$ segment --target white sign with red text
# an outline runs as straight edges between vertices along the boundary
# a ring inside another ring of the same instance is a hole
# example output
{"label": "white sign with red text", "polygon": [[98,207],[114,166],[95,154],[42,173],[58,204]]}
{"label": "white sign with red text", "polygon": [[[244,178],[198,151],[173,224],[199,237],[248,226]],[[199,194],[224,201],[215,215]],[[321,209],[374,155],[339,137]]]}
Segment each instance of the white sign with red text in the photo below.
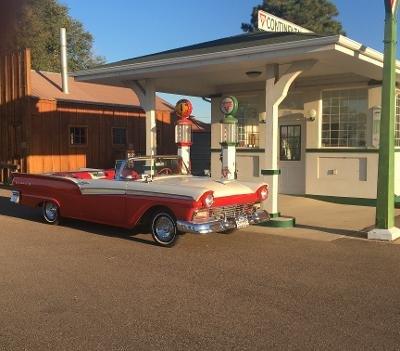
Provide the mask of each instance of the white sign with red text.
{"label": "white sign with red text", "polygon": [[260,10],[258,12],[258,29],[263,31],[274,32],[295,32],[310,33],[314,33],[307,29],[273,15],[264,11]]}

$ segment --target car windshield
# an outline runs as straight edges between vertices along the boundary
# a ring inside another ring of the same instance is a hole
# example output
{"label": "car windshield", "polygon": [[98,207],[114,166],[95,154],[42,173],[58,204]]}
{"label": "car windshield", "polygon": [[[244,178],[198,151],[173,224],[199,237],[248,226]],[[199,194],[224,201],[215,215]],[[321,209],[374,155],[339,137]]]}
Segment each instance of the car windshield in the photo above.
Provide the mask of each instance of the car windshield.
{"label": "car windshield", "polygon": [[120,179],[130,179],[134,180],[143,179],[150,176],[157,177],[169,175],[186,175],[190,173],[180,157],[175,156],[171,157],[163,156],[156,156],[154,157],[145,157],[131,158],[127,160],[121,165],[120,172]]}

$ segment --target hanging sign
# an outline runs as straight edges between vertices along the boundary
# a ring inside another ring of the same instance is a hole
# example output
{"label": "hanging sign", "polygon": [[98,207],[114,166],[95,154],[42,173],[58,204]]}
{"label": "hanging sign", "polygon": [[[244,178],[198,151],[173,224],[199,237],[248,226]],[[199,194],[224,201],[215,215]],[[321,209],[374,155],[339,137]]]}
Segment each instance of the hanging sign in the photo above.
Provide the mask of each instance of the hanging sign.
{"label": "hanging sign", "polygon": [[[274,32],[295,32],[310,33],[314,33],[307,29],[288,21],[261,10],[258,10],[258,29],[263,31]],[[393,1],[397,1],[397,0],[391,0]],[[390,0],[386,0],[387,1],[392,1]]]}

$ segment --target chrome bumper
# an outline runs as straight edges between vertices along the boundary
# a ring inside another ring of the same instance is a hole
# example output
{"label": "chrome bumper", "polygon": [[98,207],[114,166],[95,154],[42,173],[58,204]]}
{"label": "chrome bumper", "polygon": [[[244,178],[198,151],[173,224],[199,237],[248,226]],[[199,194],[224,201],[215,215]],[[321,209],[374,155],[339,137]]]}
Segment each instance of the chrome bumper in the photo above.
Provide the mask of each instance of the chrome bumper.
{"label": "chrome bumper", "polygon": [[[207,234],[215,232],[222,232],[228,230],[237,228],[237,220],[233,219],[219,219],[217,220],[213,220],[201,222],[187,221],[177,221],[177,229],[182,232],[186,233],[201,234]],[[259,210],[250,215],[246,217],[248,221],[249,225],[257,224],[265,221],[269,220],[269,214],[263,210]]]}

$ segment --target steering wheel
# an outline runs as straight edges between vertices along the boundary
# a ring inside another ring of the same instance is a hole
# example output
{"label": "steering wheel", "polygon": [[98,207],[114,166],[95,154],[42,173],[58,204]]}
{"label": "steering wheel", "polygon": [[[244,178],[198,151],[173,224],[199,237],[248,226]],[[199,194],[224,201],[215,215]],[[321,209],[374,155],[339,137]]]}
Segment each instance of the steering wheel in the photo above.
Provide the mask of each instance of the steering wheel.
{"label": "steering wheel", "polygon": [[170,168],[166,167],[164,168],[162,168],[159,172],[158,170],[157,175],[166,174],[164,175],[172,174],[173,172]]}

